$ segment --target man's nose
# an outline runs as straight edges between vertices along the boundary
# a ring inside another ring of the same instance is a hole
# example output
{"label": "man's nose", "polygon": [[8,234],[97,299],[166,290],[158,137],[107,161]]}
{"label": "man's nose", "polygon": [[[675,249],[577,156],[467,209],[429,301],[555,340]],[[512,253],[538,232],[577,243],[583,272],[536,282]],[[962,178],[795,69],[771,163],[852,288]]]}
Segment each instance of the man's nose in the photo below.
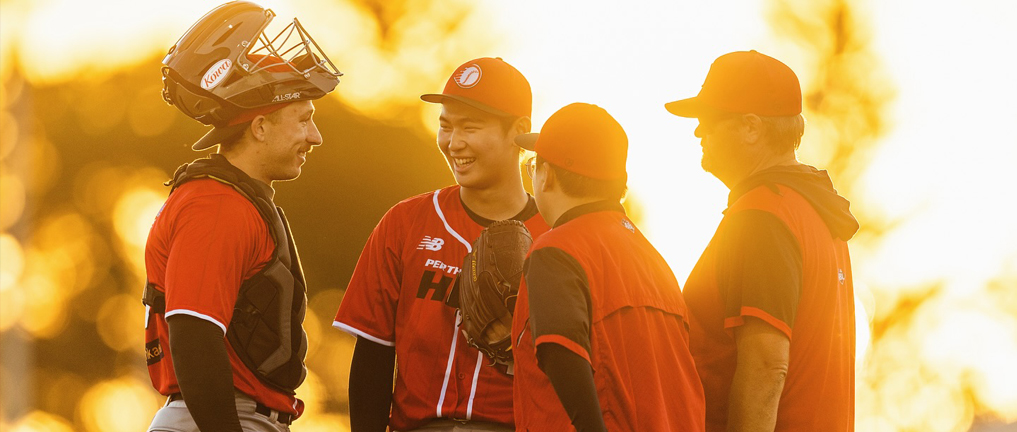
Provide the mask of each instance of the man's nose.
{"label": "man's nose", "polygon": [[308,133],[307,141],[312,145],[321,145],[323,141],[323,137],[321,136],[320,132],[315,123],[312,120],[309,124],[310,129]]}

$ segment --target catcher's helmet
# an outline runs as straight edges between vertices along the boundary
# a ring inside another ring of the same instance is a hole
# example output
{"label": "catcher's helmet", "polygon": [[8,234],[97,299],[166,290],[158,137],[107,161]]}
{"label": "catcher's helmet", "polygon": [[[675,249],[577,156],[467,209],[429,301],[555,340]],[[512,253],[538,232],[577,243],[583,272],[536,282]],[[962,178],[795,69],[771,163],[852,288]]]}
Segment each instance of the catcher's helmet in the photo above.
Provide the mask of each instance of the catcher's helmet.
{"label": "catcher's helmet", "polygon": [[[295,18],[273,39],[263,33],[276,13],[249,1],[232,1],[217,7],[198,20],[170,49],[163,61],[163,98],[188,116],[219,130],[214,143],[204,139],[194,146],[197,151],[211,146],[242,130],[230,122],[243,112],[278,103],[318,99],[334,89],[342,75]],[[227,134],[226,128],[236,129]]]}

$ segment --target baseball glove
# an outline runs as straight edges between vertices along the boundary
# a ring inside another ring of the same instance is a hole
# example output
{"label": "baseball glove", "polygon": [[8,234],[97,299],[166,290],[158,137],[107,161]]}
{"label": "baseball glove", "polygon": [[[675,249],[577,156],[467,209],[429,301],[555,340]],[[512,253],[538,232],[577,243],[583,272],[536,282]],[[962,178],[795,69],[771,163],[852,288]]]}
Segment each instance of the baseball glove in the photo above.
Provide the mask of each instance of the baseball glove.
{"label": "baseball glove", "polygon": [[460,309],[460,328],[469,344],[484,353],[496,363],[509,364],[512,358],[511,349],[511,321],[522,276],[525,257],[532,242],[531,234],[523,223],[515,220],[495,221],[482,232],[473,244],[471,253],[467,254],[453,290],[446,302]]}

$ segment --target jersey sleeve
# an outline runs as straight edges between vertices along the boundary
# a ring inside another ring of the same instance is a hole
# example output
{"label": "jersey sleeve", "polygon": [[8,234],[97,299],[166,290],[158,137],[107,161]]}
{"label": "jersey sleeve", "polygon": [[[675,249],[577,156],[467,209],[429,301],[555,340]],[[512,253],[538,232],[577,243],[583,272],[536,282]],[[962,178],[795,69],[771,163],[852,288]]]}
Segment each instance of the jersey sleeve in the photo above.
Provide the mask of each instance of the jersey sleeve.
{"label": "jersey sleeve", "polygon": [[802,256],[799,244],[787,225],[774,214],[759,210],[745,210],[729,216],[720,231],[717,267],[717,283],[724,302],[725,316],[725,328],[730,329],[744,324],[744,318],[750,316],[760,319],[776,328],[790,337],[802,288],[803,272]]}
{"label": "jersey sleeve", "polygon": [[524,265],[524,276],[527,285],[531,327],[535,346],[547,343],[554,343],[562,346],[590,362],[591,343],[590,339],[591,319],[591,302],[587,275],[576,259],[561,249],[552,247],[545,247],[533,251]]}
{"label": "jersey sleeve", "polygon": [[333,326],[352,335],[361,337],[386,346],[394,346],[396,317],[403,265],[401,255],[403,240],[396,208],[389,210],[372,232],[362,252],[336,315]]}
{"label": "jersey sleeve", "polygon": [[270,257],[264,243],[269,236],[267,227],[253,205],[237,194],[224,193],[190,197],[182,203],[174,218],[170,250],[166,266],[165,286],[167,318],[179,314],[189,315],[214,323],[226,332],[242,282]]}

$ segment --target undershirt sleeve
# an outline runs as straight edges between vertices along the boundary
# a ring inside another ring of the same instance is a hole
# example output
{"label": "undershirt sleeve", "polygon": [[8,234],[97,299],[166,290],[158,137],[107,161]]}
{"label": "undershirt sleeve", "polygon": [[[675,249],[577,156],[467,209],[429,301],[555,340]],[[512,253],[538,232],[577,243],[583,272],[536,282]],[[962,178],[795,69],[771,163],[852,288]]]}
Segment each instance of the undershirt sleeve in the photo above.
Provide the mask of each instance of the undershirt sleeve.
{"label": "undershirt sleeve", "polygon": [[580,264],[571,255],[560,249],[552,247],[545,247],[532,252],[524,265],[524,275],[528,290],[530,314],[530,323],[535,345],[539,347],[542,343],[554,343],[562,346],[590,362],[590,350],[591,304],[587,276]]}
{"label": "undershirt sleeve", "polygon": [[742,325],[746,316],[752,316],[770,324],[790,337],[802,288],[803,271],[802,256],[798,241],[784,222],[771,213],[759,210],[744,210],[728,216],[720,229],[717,264],[717,282],[725,306],[725,328],[730,329]]}

